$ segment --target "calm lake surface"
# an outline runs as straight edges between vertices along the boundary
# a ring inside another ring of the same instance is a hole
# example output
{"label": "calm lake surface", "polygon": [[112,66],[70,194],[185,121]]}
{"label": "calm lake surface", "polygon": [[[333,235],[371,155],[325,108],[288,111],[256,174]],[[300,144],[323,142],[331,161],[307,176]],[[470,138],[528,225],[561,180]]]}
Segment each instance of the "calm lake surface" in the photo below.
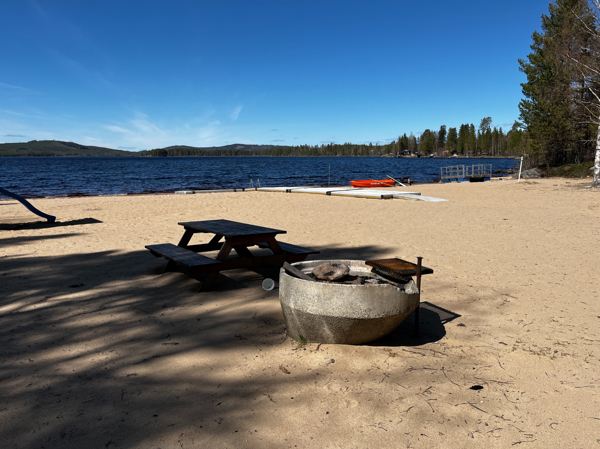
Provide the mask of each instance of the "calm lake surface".
{"label": "calm lake surface", "polygon": [[519,166],[515,159],[409,158],[341,157],[102,157],[1,157],[0,162],[0,187],[29,198],[42,197],[115,194],[134,194],[168,192],[190,189],[194,190],[248,187],[252,179],[255,186],[258,179],[261,186],[277,186],[328,185],[330,165],[331,173],[330,185],[349,185],[349,180],[366,179],[385,179],[387,174],[393,177],[409,177],[415,183],[439,182],[441,167],[459,165],[492,164],[492,171],[505,171]]}

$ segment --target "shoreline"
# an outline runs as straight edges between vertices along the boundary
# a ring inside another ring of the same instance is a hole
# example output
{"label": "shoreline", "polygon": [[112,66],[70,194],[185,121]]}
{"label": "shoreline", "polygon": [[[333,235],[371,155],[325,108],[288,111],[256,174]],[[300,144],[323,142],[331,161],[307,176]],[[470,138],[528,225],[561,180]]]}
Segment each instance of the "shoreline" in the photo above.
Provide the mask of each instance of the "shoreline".
{"label": "shoreline", "polygon": [[[247,187],[243,188],[206,189],[183,189],[172,191],[143,192],[139,193],[132,192],[120,193],[112,193],[91,195],[78,193],[52,196],[41,196],[19,195],[26,199],[41,199],[64,198],[90,198],[99,197],[122,196],[164,195],[178,195],[177,191],[193,190],[196,194],[211,193],[235,193],[232,191],[255,191],[256,187]],[[329,186],[315,185],[308,186],[302,185],[297,186],[293,185],[288,185],[284,186],[274,186],[277,187],[312,187],[317,188],[330,187],[334,188],[339,187],[344,187],[353,188],[353,185],[333,185]],[[430,182],[413,182],[406,188],[419,186],[441,184],[451,184],[438,181],[432,181]],[[492,180],[510,180],[510,178],[497,173],[492,175]],[[391,188],[385,187],[386,190],[393,190],[404,189],[404,187],[395,185]],[[13,200],[0,195],[0,201],[7,200]],[[274,187],[272,186],[261,186],[264,187]],[[573,179],[571,178],[563,178],[566,179]]]}

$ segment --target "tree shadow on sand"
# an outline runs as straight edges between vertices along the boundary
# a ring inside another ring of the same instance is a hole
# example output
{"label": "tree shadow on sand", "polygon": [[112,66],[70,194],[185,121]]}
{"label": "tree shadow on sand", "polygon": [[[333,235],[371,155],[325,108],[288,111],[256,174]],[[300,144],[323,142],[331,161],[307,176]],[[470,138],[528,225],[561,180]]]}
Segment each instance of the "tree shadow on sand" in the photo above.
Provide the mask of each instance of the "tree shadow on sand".
{"label": "tree shadow on sand", "polygon": [[19,219],[12,222],[0,222],[0,230],[12,230],[35,229],[44,229],[57,228],[69,226],[75,226],[89,224],[95,224],[102,223],[102,221],[92,218],[84,218],[82,219],[71,220],[62,222],[61,221],[51,222],[38,220],[29,222],[24,222]]}
{"label": "tree shadow on sand", "polygon": [[[259,434],[261,418],[257,407],[271,407],[282,420],[298,407],[309,406],[302,398],[272,398],[279,389],[300,388],[321,381],[314,371],[295,372],[286,376],[275,366],[267,371],[252,368],[255,362],[287,341],[276,290],[265,293],[260,284],[266,274],[276,274],[278,270],[255,273],[237,269],[220,279],[214,292],[197,293],[198,282],[179,273],[157,274],[165,262],[142,250],[129,252],[106,251],[50,257],[18,256],[0,258],[0,421],[0,441],[8,442],[5,447],[33,448],[70,447],[150,447],[155,440],[170,437],[173,444],[186,433],[185,442],[203,442],[216,435],[231,437],[234,445],[244,445],[243,438]],[[418,345],[441,338],[444,320],[433,304],[425,302],[421,311],[421,337],[412,337],[412,316],[389,336],[372,345]],[[319,258],[343,258],[366,259],[381,257],[387,249],[374,246],[322,249]],[[61,236],[0,239],[0,244],[35,244],[36,238],[78,238],[77,234]]]}

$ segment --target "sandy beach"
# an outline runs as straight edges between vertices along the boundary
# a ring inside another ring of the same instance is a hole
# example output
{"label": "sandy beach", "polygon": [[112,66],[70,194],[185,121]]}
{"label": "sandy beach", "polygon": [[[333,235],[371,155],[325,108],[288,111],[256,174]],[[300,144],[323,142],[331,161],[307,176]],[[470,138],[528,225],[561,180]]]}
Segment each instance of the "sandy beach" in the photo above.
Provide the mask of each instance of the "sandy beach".
{"label": "sandy beach", "polygon": [[[584,189],[590,180],[543,179],[539,180],[417,185],[407,189],[450,201],[435,203],[401,200],[379,200],[265,192],[53,198],[30,201],[41,210],[58,218],[57,224],[45,223],[14,200],[0,200],[0,439],[3,448],[314,448],[561,447],[600,447],[600,286],[598,281],[600,236],[600,193]],[[415,261],[418,255],[436,272],[423,278],[420,337],[414,337],[412,316],[387,338],[361,346],[310,344],[300,347],[286,336],[277,289],[267,292],[260,287],[265,275],[237,269],[219,277],[212,292],[197,293],[199,282],[179,273],[160,274],[165,260],[153,257],[143,246],[158,243],[177,243],[183,232],[179,221],[225,219],[288,230],[280,240],[321,250],[309,259],[366,259],[396,257]]]}

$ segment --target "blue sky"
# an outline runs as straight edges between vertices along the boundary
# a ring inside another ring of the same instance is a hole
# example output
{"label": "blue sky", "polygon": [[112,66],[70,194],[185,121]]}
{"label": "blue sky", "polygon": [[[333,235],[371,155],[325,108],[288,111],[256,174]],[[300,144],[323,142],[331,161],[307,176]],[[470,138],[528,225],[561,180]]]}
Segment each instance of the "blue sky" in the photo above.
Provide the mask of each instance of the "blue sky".
{"label": "blue sky", "polygon": [[0,10],[0,143],[52,139],[133,150],[152,149],[171,145],[216,146],[238,143],[297,145],[302,144],[387,142],[401,134],[469,123],[479,124],[482,117],[492,116],[494,124],[508,129],[519,115],[518,107],[524,75],[519,72],[517,59],[528,55],[532,32],[540,28],[541,15],[547,13],[549,0],[506,0],[501,3],[469,0],[454,2],[433,0],[425,2],[391,1],[223,1],[2,0]]}

